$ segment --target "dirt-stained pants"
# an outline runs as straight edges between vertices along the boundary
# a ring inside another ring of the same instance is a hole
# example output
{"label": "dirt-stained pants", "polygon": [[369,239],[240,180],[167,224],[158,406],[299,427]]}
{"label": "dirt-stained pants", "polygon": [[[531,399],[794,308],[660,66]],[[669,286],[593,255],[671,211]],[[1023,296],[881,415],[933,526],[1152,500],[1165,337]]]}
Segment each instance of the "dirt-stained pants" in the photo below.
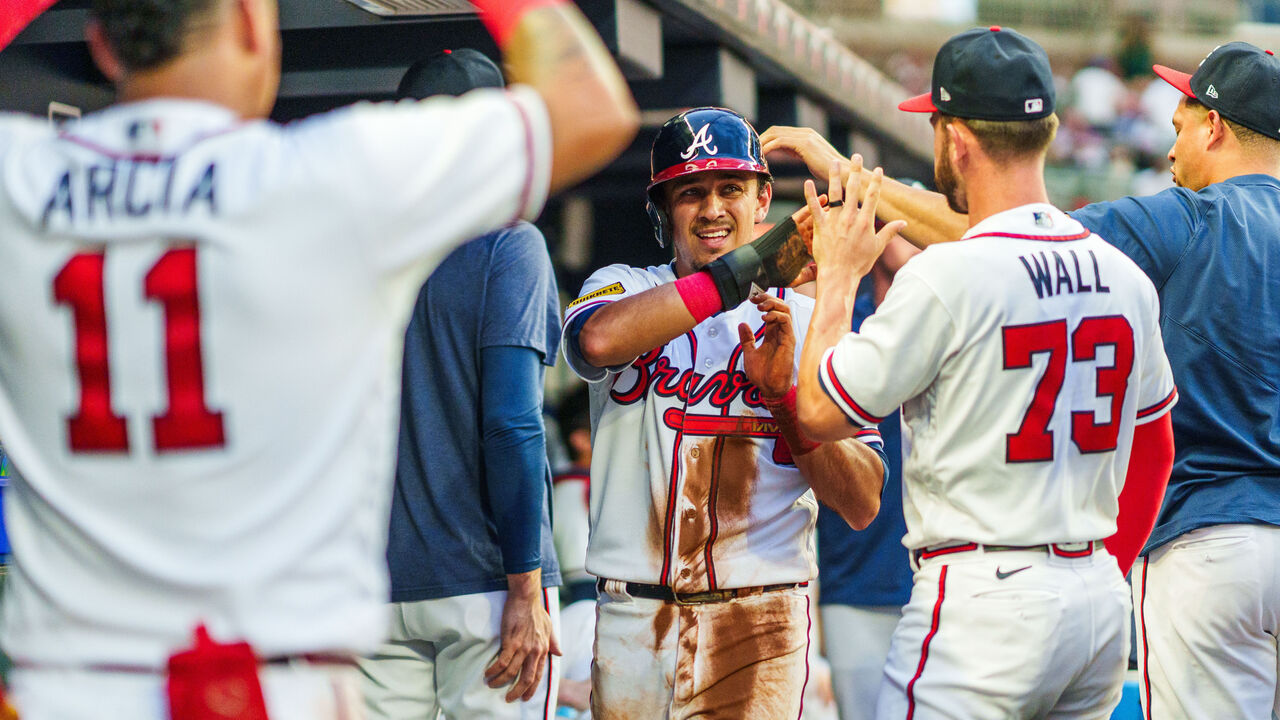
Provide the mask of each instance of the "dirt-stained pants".
{"label": "dirt-stained pants", "polygon": [[775,720],[799,717],[803,690],[808,678],[807,654],[811,604],[806,588],[763,593],[720,603],[684,606],[626,595],[621,583],[609,582],[598,600],[592,702],[593,720],[682,720],[686,718],[750,720]]}

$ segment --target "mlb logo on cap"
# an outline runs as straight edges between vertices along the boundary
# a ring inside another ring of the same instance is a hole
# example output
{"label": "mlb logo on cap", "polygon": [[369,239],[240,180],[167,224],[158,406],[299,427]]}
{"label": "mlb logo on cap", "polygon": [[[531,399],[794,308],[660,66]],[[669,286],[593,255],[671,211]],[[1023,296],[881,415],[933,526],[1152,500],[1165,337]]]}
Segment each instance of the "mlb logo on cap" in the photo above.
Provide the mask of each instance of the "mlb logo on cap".
{"label": "mlb logo on cap", "polygon": [[933,68],[931,93],[912,98],[900,104],[899,109],[910,112],[938,112],[962,118],[999,121],[1023,121],[1044,118],[1054,113],[1055,91],[1048,58],[1041,46],[1018,32],[997,26],[986,28],[975,28],[952,37],[939,50]]}

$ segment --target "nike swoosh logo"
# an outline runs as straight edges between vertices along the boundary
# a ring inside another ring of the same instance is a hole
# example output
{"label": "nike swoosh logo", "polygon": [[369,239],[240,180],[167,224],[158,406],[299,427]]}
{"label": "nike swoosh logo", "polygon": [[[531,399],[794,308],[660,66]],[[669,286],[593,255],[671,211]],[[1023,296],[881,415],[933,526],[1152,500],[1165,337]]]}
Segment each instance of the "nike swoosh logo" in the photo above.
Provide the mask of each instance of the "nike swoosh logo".
{"label": "nike swoosh logo", "polygon": [[998,567],[996,570],[996,575],[997,579],[1002,580],[1007,578],[1015,574],[1031,568],[1031,566],[1025,566],[1007,572],[1003,572]]}

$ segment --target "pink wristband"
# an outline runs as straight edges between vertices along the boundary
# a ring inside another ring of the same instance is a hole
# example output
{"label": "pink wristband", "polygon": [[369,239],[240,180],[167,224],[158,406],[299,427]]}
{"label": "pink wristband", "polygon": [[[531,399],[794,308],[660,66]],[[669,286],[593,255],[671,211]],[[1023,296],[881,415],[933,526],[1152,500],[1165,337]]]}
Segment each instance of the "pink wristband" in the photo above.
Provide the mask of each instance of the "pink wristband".
{"label": "pink wristband", "polygon": [[719,293],[709,273],[704,270],[679,279],[675,282],[675,286],[688,310],[697,324],[722,311],[722,301]]}
{"label": "pink wristband", "polygon": [[[797,413],[797,388],[794,384],[783,397],[776,399],[762,398],[763,404],[775,418],[787,417],[794,423]],[[817,449],[822,444],[810,440],[804,437],[797,428],[796,433],[800,441],[800,448],[791,448],[793,457],[805,455]]]}
{"label": "pink wristband", "polygon": [[480,18],[500,48],[504,48],[514,30],[525,13],[536,8],[564,4],[567,0],[474,0],[472,4],[478,7]]}

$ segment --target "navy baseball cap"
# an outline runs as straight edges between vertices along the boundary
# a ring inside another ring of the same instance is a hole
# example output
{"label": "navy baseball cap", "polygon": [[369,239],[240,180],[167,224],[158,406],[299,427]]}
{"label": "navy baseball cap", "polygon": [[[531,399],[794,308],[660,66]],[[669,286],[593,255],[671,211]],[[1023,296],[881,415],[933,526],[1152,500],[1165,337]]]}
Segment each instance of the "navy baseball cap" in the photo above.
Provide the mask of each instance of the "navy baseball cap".
{"label": "navy baseball cap", "polygon": [[898,106],[900,110],[911,112],[938,112],[961,118],[1000,121],[1034,120],[1046,117],[1054,112],[1055,104],[1054,82],[1047,55],[1040,45],[1020,33],[1000,26],[974,28],[952,37],[938,51],[933,67],[931,92],[909,99]]}
{"label": "navy baseball cap", "polygon": [[1202,61],[1194,74],[1183,73],[1162,65],[1152,66],[1155,73],[1188,96],[1243,126],[1274,139],[1280,139],[1280,60],[1272,52],[1244,42],[1232,42],[1217,47]]}
{"label": "navy baseball cap", "polygon": [[444,50],[433,56],[419,61],[409,68],[401,82],[396,97],[422,99],[434,95],[458,96],[477,88],[504,88],[505,83],[501,70],[493,61],[479,51],[467,48]]}

